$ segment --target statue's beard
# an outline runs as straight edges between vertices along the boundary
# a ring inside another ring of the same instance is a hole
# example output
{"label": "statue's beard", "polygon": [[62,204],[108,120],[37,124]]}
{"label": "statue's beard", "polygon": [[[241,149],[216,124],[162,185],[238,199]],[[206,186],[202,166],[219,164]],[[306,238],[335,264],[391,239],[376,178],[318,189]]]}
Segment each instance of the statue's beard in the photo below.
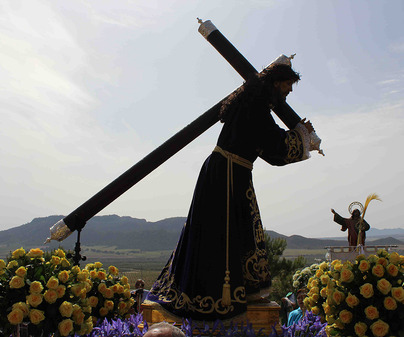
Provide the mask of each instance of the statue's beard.
{"label": "statue's beard", "polygon": [[282,95],[281,90],[280,92],[279,88],[273,88],[273,90],[271,96],[271,102],[273,105],[277,105],[278,104],[286,101],[286,96],[284,95]]}

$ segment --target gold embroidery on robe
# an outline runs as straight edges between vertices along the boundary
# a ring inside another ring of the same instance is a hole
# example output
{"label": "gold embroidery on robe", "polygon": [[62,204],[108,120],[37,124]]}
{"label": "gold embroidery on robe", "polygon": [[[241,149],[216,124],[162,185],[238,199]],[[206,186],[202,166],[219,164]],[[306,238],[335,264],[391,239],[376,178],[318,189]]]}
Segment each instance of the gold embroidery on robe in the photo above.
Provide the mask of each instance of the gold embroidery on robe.
{"label": "gold embroidery on robe", "polygon": [[300,135],[297,131],[293,130],[289,130],[287,133],[287,138],[286,136],[285,142],[287,146],[288,151],[287,155],[285,159],[286,162],[289,163],[300,161],[303,155],[304,150],[303,147],[303,143]]}
{"label": "gold embroidery on robe", "polygon": [[[267,282],[270,278],[267,256],[264,243],[265,241],[265,237],[254,189],[250,179],[250,187],[247,189],[246,194],[247,199],[250,200],[250,208],[253,221],[252,225],[255,241],[255,249],[248,252],[242,259],[243,274],[246,284],[258,289],[261,282]],[[260,245],[262,248],[259,247],[259,243]]]}

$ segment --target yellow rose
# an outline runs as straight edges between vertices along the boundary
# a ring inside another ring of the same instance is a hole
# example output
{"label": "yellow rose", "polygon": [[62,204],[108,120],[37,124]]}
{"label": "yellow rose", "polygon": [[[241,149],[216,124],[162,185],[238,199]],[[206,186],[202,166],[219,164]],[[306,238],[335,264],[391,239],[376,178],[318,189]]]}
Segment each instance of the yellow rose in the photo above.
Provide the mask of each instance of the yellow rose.
{"label": "yellow rose", "polygon": [[21,277],[24,278],[26,276],[27,272],[26,268],[23,266],[22,266],[18,268],[15,272],[16,275]]}
{"label": "yellow rose", "polygon": [[108,269],[109,273],[115,276],[117,276],[119,273],[118,267],[117,269],[116,267],[111,265]]}
{"label": "yellow rose", "polygon": [[360,262],[362,260],[366,259],[366,256],[363,254],[361,254],[357,256],[356,259],[356,260]]}
{"label": "yellow rose", "polygon": [[118,293],[119,287],[119,285],[118,284],[114,284],[111,288],[114,293]]}
{"label": "yellow rose", "polygon": [[68,281],[70,276],[69,271],[64,270],[59,273],[58,278],[60,282],[65,283]]}
{"label": "yellow rose", "polygon": [[112,311],[114,307],[114,302],[110,300],[106,300],[104,303],[104,307],[105,307],[110,311]]}
{"label": "yellow rose", "polygon": [[128,284],[129,281],[128,278],[129,277],[123,276],[120,281],[121,284],[124,285]]}
{"label": "yellow rose", "polygon": [[73,330],[73,321],[70,319],[65,319],[58,324],[58,329],[61,336],[68,336]]}
{"label": "yellow rose", "polygon": [[23,316],[26,317],[28,315],[29,311],[29,309],[26,303],[22,302],[16,302],[18,303],[14,303],[12,307],[12,310],[19,309],[23,312]]}
{"label": "yellow rose", "polygon": [[88,302],[91,307],[96,307],[98,303],[98,298],[95,296],[91,296],[90,298],[89,296]]}
{"label": "yellow rose", "polygon": [[304,306],[307,308],[311,307],[310,298],[308,297],[306,297],[303,301]]}
{"label": "yellow rose", "polygon": [[131,293],[130,290],[125,290],[124,293],[124,297],[126,298],[130,298],[131,297]]}
{"label": "yellow rose", "polygon": [[91,270],[90,273],[90,277],[93,279],[97,278],[98,274],[99,273],[95,270]]}
{"label": "yellow rose", "polygon": [[86,273],[83,271],[82,271],[78,273],[77,276],[77,280],[82,282],[86,280],[87,278],[87,273]]}
{"label": "yellow rose", "polygon": [[118,283],[118,288],[116,292],[116,293],[121,294],[123,294],[125,290],[123,286],[119,284]]}
{"label": "yellow rose", "polygon": [[379,313],[378,309],[374,306],[373,307],[372,305],[365,308],[364,312],[366,316],[369,320],[374,320],[378,318],[379,318]]}
{"label": "yellow rose", "polygon": [[376,276],[381,278],[382,276],[383,278],[384,273],[384,269],[383,265],[379,264],[376,264],[372,269],[372,274]]}
{"label": "yellow rose", "polygon": [[316,277],[319,278],[320,278],[321,274],[322,276],[324,272],[322,271],[324,270],[318,269],[315,274]]}
{"label": "yellow rose", "polygon": [[57,296],[58,298],[62,298],[65,295],[66,287],[62,285],[59,285],[56,290]]}
{"label": "yellow rose", "polygon": [[127,309],[127,306],[125,302],[121,301],[122,302],[119,302],[118,306],[118,310],[123,311]]}
{"label": "yellow rose", "polygon": [[3,269],[7,268],[6,267],[6,264],[4,260],[2,259],[0,259],[0,270]]}
{"label": "yellow rose", "polygon": [[311,310],[314,315],[318,315],[320,313],[320,309],[316,306],[315,306],[311,308]]}
{"label": "yellow rose", "polygon": [[315,303],[317,303],[319,299],[320,295],[319,297],[319,294],[313,294],[311,297]]}
{"label": "yellow rose", "polygon": [[386,267],[386,268],[389,275],[393,276],[393,277],[397,276],[398,272],[398,270],[397,266],[391,263]]}
{"label": "yellow rose", "polygon": [[370,328],[372,332],[375,337],[383,337],[388,334],[389,329],[389,325],[385,322],[381,320],[378,320],[371,325]]}
{"label": "yellow rose", "polygon": [[72,267],[71,270],[74,275],[77,275],[80,271],[80,267],[76,265]]}
{"label": "yellow rose", "polygon": [[370,298],[374,295],[373,286],[373,285],[369,283],[366,283],[361,286],[360,287],[360,294],[365,298]]}
{"label": "yellow rose", "polygon": [[101,307],[99,310],[99,312],[100,316],[104,317],[105,316],[108,314],[108,309],[104,307]]}
{"label": "yellow rose", "polygon": [[33,307],[36,307],[41,304],[43,300],[43,296],[42,294],[32,293],[26,297],[26,299],[29,305]]}
{"label": "yellow rose", "polygon": [[329,280],[329,276],[327,274],[323,274],[320,278],[321,283],[324,285],[325,285],[327,284]]}
{"label": "yellow rose", "polygon": [[388,263],[387,259],[383,257],[380,257],[377,262],[377,263],[382,265],[382,266],[386,267]]}
{"label": "yellow rose", "polygon": [[44,254],[44,253],[41,249],[37,248],[32,248],[34,249],[30,249],[30,250],[26,255],[31,258],[41,258]]}
{"label": "yellow rose", "polygon": [[112,289],[110,288],[106,288],[104,293],[103,294],[104,297],[109,299],[113,297],[114,295],[114,293]]}
{"label": "yellow rose", "polygon": [[55,303],[58,297],[58,295],[56,291],[52,289],[50,289],[45,291],[44,296],[45,301],[50,304]]}
{"label": "yellow rose", "polygon": [[377,288],[382,294],[387,295],[390,291],[392,286],[390,282],[387,280],[383,278],[377,281]]}
{"label": "yellow rose", "polygon": [[354,330],[357,336],[361,337],[364,336],[367,330],[367,326],[366,324],[362,322],[355,323]]}
{"label": "yellow rose", "polygon": [[358,305],[359,304],[359,300],[356,296],[351,294],[352,293],[349,293],[345,300],[348,306],[352,308]]}
{"label": "yellow rose", "polygon": [[48,281],[46,285],[48,289],[57,289],[57,288],[59,285],[59,281],[56,277],[52,276]]}
{"label": "yellow rose", "polygon": [[95,267],[96,266],[92,263],[88,263],[85,267],[85,269],[89,270],[93,270]]}
{"label": "yellow rose", "polygon": [[391,291],[393,298],[399,302],[403,302],[404,300],[404,289],[401,287],[393,287],[391,290]]}
{"label": "yellow rose", "polygon": [[344,268],[341,270],[340,281],[343,282],[349,283],[353,281],[354,277],[354,275],[350,269]]}
{"label": "yellow rose", "polygon": [[70,289],[73,294],[77,297],[80,297],[81,293],[83,289],[84,288],[80,285],[82,284],[75,284],[70,288],[72,289]]}
{"label": "yellow rose", "polygon": [[95,268],[99,269],[100,268],[101,268],[103,264],[100,262],[95,262],[94,264]]}
{"label": "yellow rose", "polygon": [[24,317],[23,313],[21,309],[13,309],[7,316],[8,320],[11,324],[16,325],[22,323]]}
{"label": "yellow rose", "polygon": [[75,324],[80,325],[84,323],[85,314],[80,310],[75,310],[73,314],[73,319]]}
{"label": "yellow rose", "polygon": [[358,269],[362,272],[367,272],[365,271],[369,270],[370,266],[369,262],[366,260],[361,260],[359,264]]}
{"label": "yellow rose", "polygon": [[343,269],[343,264],[340,263],[342,262],[338,262],[334,264],[334,270],[339,271],[337,272],[341,271],[342,267]]}
{"label": "yellow rose", "polygon": [[40,310],[36,309],[32,309],[29,313],[29,317],[31,322],[32,323],[36,325],[38,324],[45,319],[44,312]]}
{"label": "yellow rose", "polygon": [[98,291],[103,294],[104,294],[107,288],[106,284],[104,283],[100,283],[98,286]]}
{"label": "yellow rose", "polygon": [[342,310],[339,314],[339,318],[341,319],[342,323],[347,324],[351,322],[353,317],[353,313],[347,310]]}
{"label": "yellow rose", "polygon": [[91,318],[87,320],[81,325],[81,326],[80,330],[78,334],[81,336],[83,336],[91,333],[93,329],[93,322]]}
{"label": "yellow rose", "polygon": [[54,265],[58,265],[62,262],[61,261],[60,257],[56,256],[52,256],[50,262],[50,263]]}
{"label": "yellow rose", "polygon": [[64,258],[66,256],[65,252],[61,249],[57,249],[56,251],[55,249],[54,255],[59,256],[57,257]]}
{"label": "yellow rose", "polygon": [[310,278],[308,282],[308,284],[312,287],[317,287],[318,285],[318,281],[319,280],[315,279]]}
{"label": "yellow rose", "polygon": [[24,256],[25,254],[25,250],[21,247],[22,248],[18,249],[13,252],[12,253],[12,259],[17,259]]}
{"label": "yellow rose", "polygon": [[345,299],[345,295],[341,292],[339,290],[335,290],[332,295],[332,298],[337,305],[338,305]]}
{"label": "yellow rose", "polygon": [[396,252],[392,252],[390,255],[389,260],[391,263],[396,264],[400,263],[400,255]]}
{"label": "yellow rose", "polygon": [[319,266],[320,269],[324,271],[328,269],[329,265],[328,262],[322,262]]}
{"label": "yellow rose", "polygon": [[344,329],[344,325],[341,320],[340,318],[339,318],[335,320],[334,324],[337,328],[341,330]]}
{"label": "yellow rose", "polygon": [[70,263],[66,258],[62,258],[61,261],[61,263],[60,263],[63,268],[67,268],[70,267],[71,264]]}
{"label": "yellow rose", "polygon": [[9,283],[10,287],[10,288],[17,289],[22,288],[25,284],[25,283],[24,279],[18,276],[13,276]]}
{"label": "yellow rose", "polygon": [[106,280],[106,273],[103,271],[98,271],[97,277],[101,280]]}
{"label": "yellow rose", "polygon": [[392,311],[397,309],[397,304],[396,300],[389,296],[384,299],[384,306],[387,310],[391,310]]}
{"label": "yellow rose", "polygon": [[71,317],[71,316],[73,312],[73,304],[67,301],[64,301],[59,307],[59,311],[62,316],[65,317]]}
{"label": "yellow rose", "polygon": [[325,302],[322,304],[324,312],[326,315],[331,315],[332,311],[332,307],[327,303]]}
{"label": "yellow rose", "polygon": [[35,281],[31,283],[30,288],[30,293],[37,294],[41,293],[43,289],[42,283],[38,281]]}
{"label": "yellow rose", "polygon": [[8,263],[6,268],[9,270],[15,267],[18,267],[18,262],[14,260],[13,260]]}

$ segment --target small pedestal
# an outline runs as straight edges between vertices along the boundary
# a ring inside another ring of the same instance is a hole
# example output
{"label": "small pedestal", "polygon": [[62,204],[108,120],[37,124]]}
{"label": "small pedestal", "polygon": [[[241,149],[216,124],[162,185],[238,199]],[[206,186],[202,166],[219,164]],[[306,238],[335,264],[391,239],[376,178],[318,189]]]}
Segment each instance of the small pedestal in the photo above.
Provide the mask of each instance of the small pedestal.
{"label": "small pedestal", "polygon": [[[279,333],[280,331],[279,316],[280,306],[275,302],[272,301],[267,303],[252,304],[247,306],[247,311],[245,319],[236,318],[233,322],[239,324],[243,323],[245,327],[247,322],[252,323],[255,332],[257,332],[261,329],[263,329],[264,334],[268,335],[272,332],[272,328],[274,325]],[[178,317],[171,315],[153,304],[143,303],[141,307],[144,320],[150,325],[164,321],[170,323],[174,323],[179,326],[182,324],[182,320],[179,320]]]}

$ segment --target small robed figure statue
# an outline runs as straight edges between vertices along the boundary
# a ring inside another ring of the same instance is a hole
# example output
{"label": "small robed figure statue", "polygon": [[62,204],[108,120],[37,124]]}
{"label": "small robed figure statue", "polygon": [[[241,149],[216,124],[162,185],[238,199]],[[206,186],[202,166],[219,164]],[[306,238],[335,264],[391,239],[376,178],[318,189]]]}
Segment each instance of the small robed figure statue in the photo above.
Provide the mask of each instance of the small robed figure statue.
{"label": "small robed figure statue", "polygon": [[[348,230],[348,240],[349,246],[355,247],[360,245],[365,246],[366,232],[370,229],[370,225],[361,217],[363,211],[363,207],[361,203],[357,202],[354,202],[350,204],[348,209],[351,214],[351,218],[344,218],[337,213],[332,208],[331,211],[334,215],[334,221],[342,226],[340,231],[344,231]],[[358,208],[352,209],[356,206],[360,207]]]}

